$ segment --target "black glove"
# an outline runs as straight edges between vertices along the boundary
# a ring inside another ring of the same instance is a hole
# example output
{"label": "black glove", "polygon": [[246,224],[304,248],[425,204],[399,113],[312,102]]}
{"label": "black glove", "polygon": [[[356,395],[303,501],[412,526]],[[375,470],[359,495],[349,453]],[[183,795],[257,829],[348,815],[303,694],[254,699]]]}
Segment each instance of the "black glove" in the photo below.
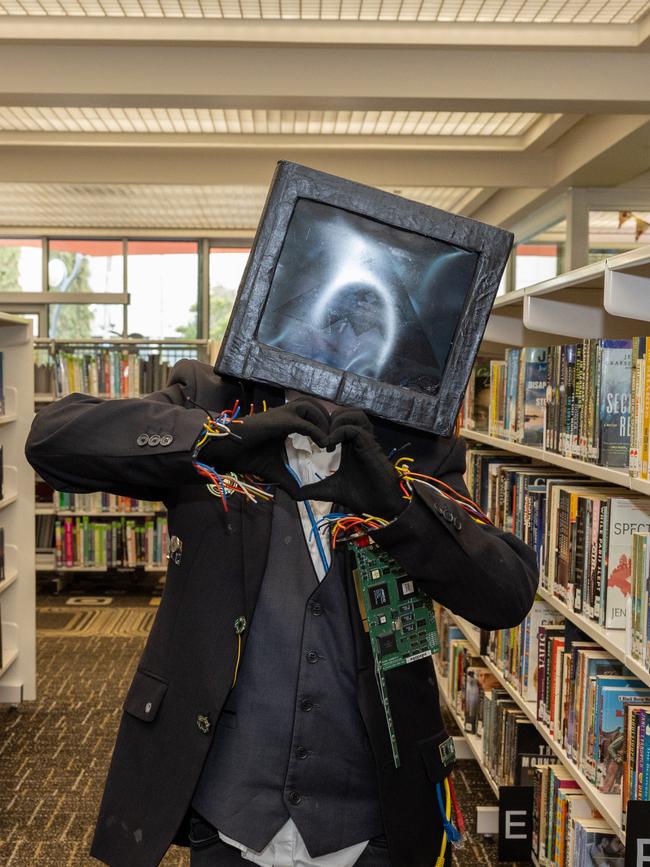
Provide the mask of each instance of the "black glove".
{"label": "black glove", "polygon": [[340,467],[335,473],[319,482],[301,487],[298,499],[303,500],[308,499],[329,501],[340,504],[355,514],[367,513],[392,520],[403,511],[408,504],[400,487],[399,474],[390,462],[374,436],[372,425],[364,412],[360,410],[341,408],[331,414],[328,445],[332,446],[341,443],[342,449]]}
{"label": "black glove", "polygon": [[329,416],[324,408],[314,399],[307,397],[300,397],[282,406],[244,417],[241,423],[232,423],[231,429],[235,436],[210,437],[199,451],[197,457],[200,462],[215,468],[220,473],[234,472],[252,474],[261,478],[264,482],[278,485],[297,500],[300,487],[285,467],[286,459],[283,446],[286,437],[294,432],[309,436],[321,449],[328,445]]}

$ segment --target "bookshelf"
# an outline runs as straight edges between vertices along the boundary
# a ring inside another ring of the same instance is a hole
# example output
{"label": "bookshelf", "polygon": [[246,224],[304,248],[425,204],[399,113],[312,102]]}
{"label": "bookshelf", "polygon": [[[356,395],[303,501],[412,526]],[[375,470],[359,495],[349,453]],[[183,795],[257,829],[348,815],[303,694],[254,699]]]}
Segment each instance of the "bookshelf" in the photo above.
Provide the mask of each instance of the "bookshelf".
{"label": "bookshelf", "polygon": [[[629,338],[650,333],[650,246],[619,255],[503,296],[496,300],[484,337],[481,353],[485,358],[502,357],[505,347],[543,346],[591,338]],[[538,720],[536,702],[524,699],[506,672],[500,669],[489,656],[480,654],[480,631],[461,617],[451,614],[451,619],[462,633],[473,656],[480,657],[487,668],[521,711],[533,724],[560,762],[574,778],[582,791],[620,839],[624,841],[621,795],[601,793],[577,766],[545,724]],[[622,489],[646,496],[650,495],[650,481],[633,476],[627,469],[607,467],[466,427],[459,432],[470,444],[481,443],[502,452],[525,456],[534,462],[560,468]],[[608,629],[571,608],[541,585],[537,595],[614,658],[622,663],[644,684],[650,687],[650,672],[627,652],[625,629]],[[449,699],[443,678],[439,675],[442,698]],[[472,750],[482,766],[482,751]],[[455,712],[459,725],[463,731],[462,721]],[[488,768],[482,767],[483,773],[489,776]]]}
{"label": "bookshelf", "polygon": [[[37,409],[74,390],[113,400],[129,397],[146,397],[147,392],[164,387],[171,367],[181,358],[188,357],[209,361],[214,355],[213,341],[182,338],[148,339],[115,337],[110,339],[98,338],[67,340],[41,338],[34,341],[34,376],[36,388],[34,400]],[[54,547],[45,546],[37,549],[36,572],[42,576],[51,576],[59,592],[77,574],[100,574],[110,572],[131,572],[164,574],[165,562],[134,565],[57,565]],[[36,505],[36,516],[42,521],[51,516],[53,534],[55,521],[67,518],[89,518],[94,521],[121,518],[139,521],[164,515],[164,509],[138,508],[111,509],[101,508],[60,508],[53,502],[38,501]],[[126,370],[119,364],[123,358]]]}
{"label": "bookshelf", "polygon": [[[621,806],[621,795],[607,795],[600,792],[584,775],[569,758],[565,751],[548,730],[536,717],[536,704],[532,701],[526,701],[513,686],[502,672],[488,656],[479,654],[475,628],[464,619],[449,612],[452,619],[463,633],[472,648],[474,655],[480,656],[485,665],[496,678],[520,709],[536,727],[559,760],[575,778],[583,792],[599,811],[615,833],[621,840],[625,840],[625,833],[622,827]],[[491,779],[489,771],[484,765],[480,747],[476,752],[472,750],[486,778]],[[444,700],[449,706],[449,699],[443,677],[438,673],[438,680]],[[463,731],[462,720],[457,713],[453,711],[455,718]]]}
{"label": "bookshelf", "polygon": [[2,622],[2,659],[0,663],[0,702],[15,704],[36,698],[35,556],[34,547],[34,493],[31,474],[24,453],[24,443],[28,433],[33,413],[33,359],[31,322],[16,316],[0,313],[0,350],[3,354],[5,414],[0,417],[0,441],[3,451],[4,476],[3,483],[4,496],[0,501],[0,525],[4,531],[5,578],[0,584],[0,618]]}

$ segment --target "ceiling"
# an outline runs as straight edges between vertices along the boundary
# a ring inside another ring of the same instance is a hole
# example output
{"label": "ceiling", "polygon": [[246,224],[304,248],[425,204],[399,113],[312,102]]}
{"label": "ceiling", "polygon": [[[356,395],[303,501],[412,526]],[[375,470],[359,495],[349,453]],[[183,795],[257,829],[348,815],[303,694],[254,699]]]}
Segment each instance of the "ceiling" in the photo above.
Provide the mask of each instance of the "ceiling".
{"label": "ceiling", "polygon": [[0,233],[138,231],[249,235],[255,228],[277,159],[292,160],[492,223],[509,226],[571,186],[630,186],[650,165],[650,0],[81,0],[0,0]]}
{"label": "ceiling", "polygon": [[[236,186],[122,184],[101,185],[85,184],[23,184],[3,184],[0,202],[0,225],[56,227],[82,230],[85,226],[96,231],[106,227],[130,229],[165,229],[171,224],[179,230],[248,230],[256,225],[264,205],[266,186]],[[475,193],[471,188],[455,188],[407,187],[394,191],[408,198],[451,211],[459,211]]]}
{"label": "ceiling", "polygon": [[0,13],[12,16],[44,16],[152,18],[197,18],[293,20],[457,22],[554,23],[571,24],[575,23],[628,24],[639,20],[649,8],[648,0],[609,0],[512,0],[0,0]]}

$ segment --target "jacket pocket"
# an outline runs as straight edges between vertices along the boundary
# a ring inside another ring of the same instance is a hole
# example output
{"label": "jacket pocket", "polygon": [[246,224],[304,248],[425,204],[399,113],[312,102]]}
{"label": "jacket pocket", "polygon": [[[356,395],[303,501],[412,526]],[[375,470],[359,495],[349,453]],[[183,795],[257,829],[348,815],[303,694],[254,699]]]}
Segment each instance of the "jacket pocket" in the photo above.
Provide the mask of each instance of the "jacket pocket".
{"label": "jacket pocket", "polygon": [[452,737],[443,729],[435,735],[418,741],[418,746],[428,778],[435,783],[440,782],[451,773],[456,761],[455,749]]}
{"label": "jacket pocket", "polygon": [[167,690],[168,682],[156,675],[137,669],[123,704],[123,709],[133,716],[146,722],[150,722],[155,719],[162,701]]}

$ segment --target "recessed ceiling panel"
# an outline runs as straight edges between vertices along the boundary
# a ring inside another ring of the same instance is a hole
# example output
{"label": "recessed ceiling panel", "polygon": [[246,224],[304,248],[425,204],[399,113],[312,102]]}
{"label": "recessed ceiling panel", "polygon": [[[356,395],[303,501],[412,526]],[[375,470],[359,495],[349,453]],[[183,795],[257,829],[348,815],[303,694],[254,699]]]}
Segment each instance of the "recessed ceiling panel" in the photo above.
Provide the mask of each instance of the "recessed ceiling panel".
{"label": "recessed ceiling panel", "polygon": [[112,133],[301,135],[442,136],[517,137],[526,132],[543,115],[527,112],[480,112],[360,110],[356,111],[177,108],[66,107],[0,106],[0,131]]}
{"label": "recessed ceiling panel", "polygon": [[[267,192],[265,186],[120,185],[0,183],[0,235],[3,227],[20,227],[154,230],[159,229],[194,230],[205,234],[215,230],[254,230],[261,214]],[[389,190],[405,197],[450,211],[459,211],[480,190],[464,187],[402,187]]]}
{"label": "recessed ceiling panel", "polygon": [[650,0],[0,0],[0,15],[31,16],[149,18],[200,18],[268,20],[278,19],[368,21],[398,21],[488,23],[628,24],[637,21],[650,9]]}

